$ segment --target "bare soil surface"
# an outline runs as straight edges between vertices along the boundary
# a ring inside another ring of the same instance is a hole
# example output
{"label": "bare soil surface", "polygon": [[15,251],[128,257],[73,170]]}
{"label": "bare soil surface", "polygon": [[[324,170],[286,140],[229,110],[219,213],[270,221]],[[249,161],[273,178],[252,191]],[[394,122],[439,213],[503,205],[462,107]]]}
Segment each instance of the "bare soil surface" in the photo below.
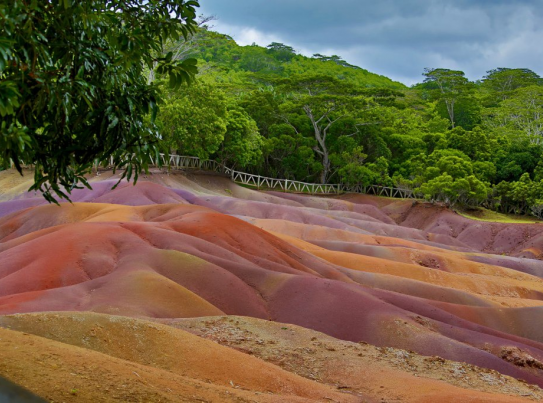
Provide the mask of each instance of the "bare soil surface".
{"label": "bare soil surface", "polygon": [[20,315],[0,318],[0,374],[23,386],[49,401],[55,402],[76,401],[95,402],[99,401],[172,402],[311,402],[315,401],[350,402],[371,401],[360,396],[309,380],[251,356],[171,327],[135,319],[87,313]]}
{"label": "bare soil surface", "polygon": [[496,372],[435,357],[424,357],[408,351],[389,348],[379,348],[362,343],[349,343],[298,326],[242,317],[231,316],[168,320],[160,320],[163,324],[109,315],[86,313],[45,313],[0,316],[0,374],[19,383],[50,401],[195,401],[274,402],[278,401],[395,402],[517,402],[543,399],[543,390]]}
{"label": "bare soil surface", "polygon": [[120,175],[105,171],[89,177],[93,188],[73,191],[73,204],[49,205],[38,195],[24,192],[32,178],[9,171],[0,172],[0,316],[0,343],[0,375],[24,386],[50,401],[339,401],[504,402],[542,399],[543,375],[543,225],[473,221],[439,205],[361,195],[321,197],[275,192],[260,192],[241,187],[222,176],[153,170],[134,186],[124,182],[112,190]]}

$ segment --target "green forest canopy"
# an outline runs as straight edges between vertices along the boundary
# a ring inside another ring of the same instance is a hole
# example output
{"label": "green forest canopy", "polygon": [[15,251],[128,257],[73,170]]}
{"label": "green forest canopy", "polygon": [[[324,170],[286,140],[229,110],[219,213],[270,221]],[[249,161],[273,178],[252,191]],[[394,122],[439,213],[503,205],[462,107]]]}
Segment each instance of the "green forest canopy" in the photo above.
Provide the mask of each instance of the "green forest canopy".
{"label": "green forest canopy", "polygon": [[[214,130],[216,145],[194,149],[195,143],[180,135],[169,137],[170,145],[179,153],[217,159],[229,165],[260,175],[314,182],[398,186],[413,189],[428,198],[452,203],[476,204],[487,200],[490,207],[517,206],[519,211],[536,210],[543,201],[543,144],[543,81],[535,72],[519,68],[495,68],[477,82],[468,81],[463,72],[439,68],[427,68],[422,72],[421,83],[408,88],[402,84],[351,65],[336,55],[305,57],[286,44],[273,43],[268,46],[239,46],[229,37],[201,27],[195,36],[188,52],[199,60],[200,70],[197,87],[209,92],[209,103],[221,99],[227,114],[220,118],[224,129],[231,110],[244,111],[244,117],[254,121],[257,132],[249,130],[246,137],[237,137],[239,142],[248,139],[247,158],[242,162],[237,154],[224,154],[229,144],[228,130]],[[187,95],[170,91],[166,106]],[[203,102],[199,102],[192,113],[198,116],[198,109],[209,111]]]}
{"label": "green forest canopy", "polygon": [[[14,78],[20,71],[26,56],[15,52],[13,38],[0,38],[1,82],[0,111],[3,117],[1,158],[5,166],[11,160],[35,163],[39,169],[36,186],[75,185],[95,159],[103,160],[112,153],[118,165],[136,173],[147,165],[141,157],[161,151],[213,158],[235,168],[266,176],[314,182],[396,186],[412,189],[430,199],[474,205],[486,200],[490,208],[511,206],[540,215],[543,210],[543,141],[543,81],[535,72],[521,68],[495,68],[475,83],[467,79],[462,71],[433,67],[422,70],[421,83],[410,87],[350,64],[337,55],[301,56],[290,45],[274,42],[266,47],[237,45],[233,39],[194,22],[196,2],[142,2],[152,9],[134,17],[128,9],[114,18],[139,18],[174,19],[157,5],[167,3],[185,13],[176,29],[156,43],[154,26],[147,23],[143,40],[131,31],[113,33],[127,40],[101,39],[90,35],[83,15],[98,13],[91,23],[106,26],[112,17],[101,6],[115,2],[91,2],[99,11],[73,6],[51,9],[50,22],[70,24],[61,17],[84,11],[73,34],[89,34],[87,41],[99,41],[106,54],[88,48],[73,66],[53,51],[43,60],[43,67],[62,71],[42,85],[27,71],[23,85]],[[50,107],[42,103],[22,108],[24,96],[46,84],[60,93]],[[27,41],[41,41],[29,36],[12,20],[19,47]],[[47,112],[41,120],[22,122],[22,116],[35,114],[38,106]],[[96,81],[105,70],[115,73],[110,80]],[[74,52],[83,48],[72,35],[61,40],[72,40]],[[196,59],[199,71],[192,86],[184,86],[195,72]],[[128,87],[117,88],[124,79],[135,84],[127,95]],[[131,42],[133,38],[149,45],[143,50]],[[57,166],[47,158],[63,155]],[[113,64],[104,63],[100,57],[115,59]],[[63,79],[78,85],[60,86]],[[154,105],[161,100],[155,120]],[[14,63],[14,54],[23,62]],[[55,114],[51,110],[67,111]]]}

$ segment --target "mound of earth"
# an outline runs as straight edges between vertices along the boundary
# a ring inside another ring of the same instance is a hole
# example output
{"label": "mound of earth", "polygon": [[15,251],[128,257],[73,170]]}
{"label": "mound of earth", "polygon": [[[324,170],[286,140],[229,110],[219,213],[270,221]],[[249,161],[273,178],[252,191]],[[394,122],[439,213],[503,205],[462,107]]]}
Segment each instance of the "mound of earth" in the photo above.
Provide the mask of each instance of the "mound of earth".
{"label": "mound of earth", "polygon": [[0,343],[2,350],[0,369],[5,377],[16,381],[49,401],[63,401],[75,396],[81,401],[185,401],[223,401],[304,402],[317,401],[358,402],[362,396],[335,390],[330,386],[317,383],[248,355],[172,327],[124,317],[90,314],[43,315],[1,318]]}
{"label": "mound of earth", "polygon": [[[475,221],[457,214],[446,207],[423,203],[408,201],[390,201],[386,204],[381,201],[381,211],[386,214],[398,224],[404,227],[419,229],[437,236],[451,237],[475,250],[487,253],[502,254],[515,257],[540,259],[543,255],[543,224],[513,224]],[[360,203],[365,206],[370,196],[349,195],[344,198],[355,203]]]}
{"label": "mound of earth", "polygon": [[[520,248],[539,248],[539,224],[510,226],[495,233],[491,244],[497,248],[511,234],[527,230],[532,236],[506,256],[489,253],[488,244],[474,242],[468,237],[469,227],[447,232],[440,229],[445,222],[479,224],[434,206],[359,195],[328,198],[272,192],[259,192],[237,186],[223,176],[166,174],[156,171],[136,184],[121,183],[115,190],[110,189],[118,180],[108,172],[92,179],[93,190],[75,190],[72,204],[49,205],[34,194],[0,191],[4,201],[0,203],[0,315],[39,312],[89,312],[158,321],[181,327],[202,317],[233,315],[253,318],[256,328],[265,329],[268,321],[295,325],[327,335],[338,343],[365,343],[382,349],[402,349],[415,356],[439,357],[429,363],[417,358],[413,368],[430,378],[434,367],[456,371],[445,360],[463,363],[460,372],[474,367],[473,373],[497,373],[543,387],[543,333],[539,327],[543,314],[543,262],[516,252]],[[375,375],[393,399],[409,400],[391,380],[388,368]],[[450,397],[463,394],[447,389],[435,379],[420,386],[435,398],[440,391]],[[455,383],[449,380],[450,386],[484,393],[495,392],[473,382]],[[353,379],[351,389],[377,397],[377,392]],[[0,172],[0,183],[12,183],[8,173]],[[345,367],[352,368],[370,363],[355,360]],[[127,359],[109,350],[104,353],[118,359]],[[274,330],[280,346],[285,334]],[[30,324],[42,316],[29,314]],[[311,399],[296,392],[291,398]],[[199,388],[182,382],[187,391]],[[214,399],[224,392],[213,389]],[[124,364],[115,364],[119,372]]]}
{"label": "mound of earth", "polygon": [[75,396],[81,401],[97,401],[101,399],[142,401],[301,401],[371,402],[384,401],[427,402],[441,401],[458,402],[522,402],[525,398],[542,399],[543,391],[496,372],[434,357],[423,357],[407,351],[346,342],[301,327],[245,317],[228,316],[187,319],[161,320],[162,324],[124,317],[87,313],[46,313],[17,315],[0,317],[0,343],[5,350],[20,350],[15,354],[5,353],[1,366],[5,376],[16,378],[27,387],[48,400],[62,400]]}

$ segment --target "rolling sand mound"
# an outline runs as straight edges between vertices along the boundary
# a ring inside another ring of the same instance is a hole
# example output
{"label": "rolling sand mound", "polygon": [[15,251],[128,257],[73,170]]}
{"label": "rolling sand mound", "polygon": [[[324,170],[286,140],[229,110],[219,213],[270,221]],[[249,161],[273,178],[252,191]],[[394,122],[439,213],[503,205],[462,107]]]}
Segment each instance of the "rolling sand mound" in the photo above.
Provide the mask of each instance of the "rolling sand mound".
{"label": "rolling sand mound", "polygon": [[[0,326],[9,330],[0,330],[3,338],[0,342],[22,350],[24,355],[37,353],[39,366],[24,360],[17,362],[8,359],[4,364],[8,374],[32,366],[32,373],[40,377],[25,377],[25,385],[48,399],[64,398],[74,389],[79,400],[88,401],[97,396],[91,384],[105,374],[114,373],[115,377],[106,375],[107,383],[100,388],[107,389],[111,397],[140,398],[174,400],[178,393],[191,393],[194,402],[197,398],[218,399],[213,401],[301,401],[371,402],[384,399],[417,402],[447,401],[452,402],[515,402],[526,401],[521,397],[543,398],[541,390],[495,372],[432,357],[424,357],[402,350],[376,348],[369,345],[343,342],[320,333],[295,326],[243,317],[213,317],[190,320],[166,320],[162,324],[108,315],[64,313],[60,314],[17,315],[0,318]],[[73,371],[64,382],[65,390],[51,387],[68,368]],[[56,375],[44,373],[53,362],[57,365]],[[50,387],[44,391],[42,384],[44,375],[49,378]],[[86,358],[85,365],[73,365],[74,358]],[[92,375],[86,368],[99,364]],[[123,361],[128,370],[120,371]],[[416,376],[421,372],[429,375]]]}
{"label": "rolling sand mound", "polygon": [[[479,251],[498,254],[505,254],[516,257],[539,258],[543,256],[543,225],[537,224],[512,224],[475,221],[459,215],[443,207],[417,203],[409,205],[404,202],[401,216],[396,216],[398,224],[405,227],[420,229],[426,232],[453,237],[459,241]],[[390,214],[388,215],[394,216],[394,211],[389,205],[382,210]]]}
{"label": "rolling sand mound", "polygon": [[[77,190],[73,204],[47,205],[34,195],[5,192],[11,199],[0,204],[0,314],[54,311],[91,312],[164,321],[177,326],[178,319],[226,315],[237,315],[297,325],[346,341],[407,350],[426,356],[434,356],[482,368],[543,386],[543,333],[539,327],[543,316],[543,267],[540,260],[523,258],[516,250],[538,248],[540,225],[506,226],[492,236],[493,249],[505,243],[509,236],[519,241],[509,256],[488,254],[488,243],[472,241],[468,234],[494,228],[492,223],[473,222],[437,207],[365,196],[344,196],[347,200],[276,193],[262,193],[236,186],[224,177],[155,173],[134,186],[123,183],[113,190],[114,178],[107,174],[94,179],[93,190]],[[435,381],[420,386],[431,395],[440,391],[448,396],[463,396]],[[119,344],[106,351],[102,346],[97,351],[119,360],[136,360],[115,351]],[[409,400],[391,380],[384,387],[400,400]],[[380,371],[379,379],[404,375]],[[209,389],[210,396],[223,396],[223,389]],[[180,380],[187,392],[198,388]],[[54,340],[84,348],[88,346],[59,339]],[[420,361],[420,371],[435,371],[428,366]],[[311,399],[294,388],[299,399]],[[532,234],[522,243],[518,234]],[[53,342],[48,348],[63,350]],[[355,359],[349,366],[363,365]],[[149,365],[138,358],[137,365]],[[253,383],[246,390],[258,390]],[[218,387],[229,387],[216,380]],[[257,321],[259,330],[265,322]],[[172,369],[160,367],[151,371]]]}
{"label": "rolling sand mound", "polygon": [[[253,357],[169,326],[115,316],[101,316],[90,314],[44,315],[29,317],[7,317],[0,320],[4,329],[0,329],[2,352],[1,370],[4,376],[15,379],[30,390],[49,400],[63,400],[76,397],[82,401],[116,400],[121,401],[222,401],[305,402],[316,401],[359,402],[361,397],[335,390],[329,386],[314,382]],[[25,331],[9,330],[4,327]]]}

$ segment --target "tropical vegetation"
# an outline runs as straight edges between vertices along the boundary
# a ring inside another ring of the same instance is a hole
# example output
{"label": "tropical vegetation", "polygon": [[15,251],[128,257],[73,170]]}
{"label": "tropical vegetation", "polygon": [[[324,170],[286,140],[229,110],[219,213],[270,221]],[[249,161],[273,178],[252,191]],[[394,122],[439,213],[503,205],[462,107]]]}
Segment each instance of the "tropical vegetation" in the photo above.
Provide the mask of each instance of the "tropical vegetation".
{"label": "tropical vegetation", "polygon": [[524,68],[495,68],[477,81],[470,81],[463,72],[436,67],[423,69],[420,83],[409,87],[351,64],[336,55],[303,56],[286,43],[240,46],[231,38],[208,28],[209,20],[196,21],[197,1],[130,1],[95,0],[87,2],[44,3],[15,0],[8,6],[0,6],[0,20],[6,28],[0,35],[0,161],[3,165],[29,163],[36,165],[35,189],[41,189],[49,199],[79,185],[93,163],[111,158],[129,177],[147,167],[149,157],[161,152],[213,158],[235,168],[259,175],[311,182],[390,186],[409,189],[429,200],[440,200],[449,204],[482,205],[492,209],[543,214],[543,80],[534,72]]}

